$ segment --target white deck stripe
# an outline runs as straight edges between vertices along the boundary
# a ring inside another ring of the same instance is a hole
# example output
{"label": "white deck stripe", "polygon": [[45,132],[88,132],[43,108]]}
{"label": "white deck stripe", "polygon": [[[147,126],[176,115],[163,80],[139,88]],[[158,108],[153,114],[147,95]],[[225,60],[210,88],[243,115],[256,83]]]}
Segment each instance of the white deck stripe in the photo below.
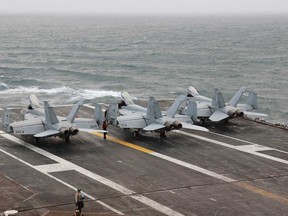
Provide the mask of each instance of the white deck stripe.
{"label": "white deck stripe", "polygon": [[[37,166],[34,166],[19,158],[1,149],[0,150],[1,152],[28,166],[32,168],[37,170],[38,171],[49,177],[66,186],[74,190],[75,192],[77,189],[77,188],[61,180],[54,176],[49,174],[49,173],[44,172],[40,169],[37,169]],[[123,213],[99,200],[96,201],[96,202],[101,205],[114,212],[118,214],[119,215],[125,215]],[[96,198],[84,192],[85,196],[92,200],[96,200]]]}
{"label": "white deck stripe", "polygon": [[[11,135],[7,134],[0,134],[5,138],[17,143],[18,144],[28,148],[32,150],[61,164],[62,168],[66,166],[66,169],[73,169],[82,174],[93,179],[130,197],[141,202],[142,203],[164,214],[168,215],[183,216],[182,214],[175,211],[142,195],[138,194],[135,192],[106,178],[99,175],[70,162],[48,152],[19,139]],[[43,167],[39,166],[33,166],[30,164],[6,152],[10,155],[14,158],[28,165],[33,168],[38,170],[38,171],[43,173],[56,180],[57,178],[46,172],[52,171],[46,168],[45,167],[45,173]],[[61,184],[70,185],[61,181]],[[5,153],[1,148],[0,150]]]}
{"label": "white deck stripe", "polygon": [[[254,155],[271,160],[285,164],[288,164],[288,161],[283,159],[277,158],[278,157],[271,156],[258,152],[261,148],[262,145],[255,144],[253,145],[255,146],[251,145],[251,148],[246,145],[244,147],[242,146],[234,146],[230,144],[215,140],[197,135],[192,134],[182,131],[176,131],[174,132],[178,133],[194,138],[204,141],[212,143],[223,146],[229,148],[247,153]],[[261,151],[266,150],[276,150],[277,152],[277,149],[271,148],[264,146],[263,147]]]}
{"label": "white deck stripe", "polygon": [[[268,147],[254,143],[249,141],[243,140],[229,136],[220,134],[219,133],[209,132],[210,133],[218,136],[223,137],[234,140],[250,144],[260,146],[258,147],[262,146],[264,148],[271,148],[268,150],[272,150],[287,154],[288,154],[288,152],[286,151],[281,150],[269,147]],[[260,149],[258,150],[256,151],[264,151]]]}
{"label": "white deck stripe", "polygon": [[209,176],[213,177],[217,179],[222,180],[226,182],[234,182],[238,181],[233,179],[222,175],[208,170],[197,166],[180,160],[155,152],[149,153],[154,156],[168,161],[176,164],[193,170]]}

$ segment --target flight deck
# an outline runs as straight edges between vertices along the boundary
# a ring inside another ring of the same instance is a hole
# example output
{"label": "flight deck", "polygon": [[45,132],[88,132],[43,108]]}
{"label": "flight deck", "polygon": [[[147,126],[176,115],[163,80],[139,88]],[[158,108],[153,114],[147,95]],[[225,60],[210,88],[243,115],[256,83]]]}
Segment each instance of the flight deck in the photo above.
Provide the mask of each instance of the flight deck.
{"label": "flight deck", "polygon": [[[105,215],[151,215],[232,216],[256,216],[271,215],[284,216],[288,213],[288,130],[259,122],[239,118],[230,120],[228,125],[204,124],[211,132],[184,130],[167,132],[167,138],[160,138],[159,134],[148,132],[135,139],[131,130],[125,130],[109,125],[107,139],[103,139],[103,134],[82,132],[70,138],[70,144],[61,139],[52,137],[42,140],[36,146],[31,138],[18,136],[7,133],[1,127],[0,136],[0,197],[1,201],[0,213],[12,209],[17,210],[21,216],[35,216],[39,215],[48,216],[72,216],[75,209],[74,196],[77,188],[81,188],[86,197],[83,210],[84,216]],[[89,107],[81,107],[78,117],[89,117],[93,116],[93,110]],[[70,107],[65,106],[55,108],[58,115],[65,116],[69,113]],[[21,119],[20,110],[11,110],[12,121]]]}

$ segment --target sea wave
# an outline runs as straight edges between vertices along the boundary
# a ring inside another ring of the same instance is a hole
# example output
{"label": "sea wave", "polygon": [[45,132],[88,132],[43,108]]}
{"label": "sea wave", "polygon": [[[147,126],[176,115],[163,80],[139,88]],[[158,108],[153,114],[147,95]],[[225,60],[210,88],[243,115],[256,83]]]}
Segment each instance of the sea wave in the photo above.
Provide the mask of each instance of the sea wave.
{"label": "sea wave", "polygon": [[[0,87],[0,95],[4,95],[23,94],[43,94],[52,95],[54,94],[71,95],[71,101],[82,98],[85,99],[91,99],[105,97],[109,96],[116,97],[120,97],[121,93],[120,92],[103,90],[78,89],[74,89],[68,86],[64,86],[55,88],[48,89],[44,89],[37,86],[29,86],[31,87],[19,86],[10,88],[7,84],[1,82]],[[5,89],[1,91],[1,86],[5,87]]]}

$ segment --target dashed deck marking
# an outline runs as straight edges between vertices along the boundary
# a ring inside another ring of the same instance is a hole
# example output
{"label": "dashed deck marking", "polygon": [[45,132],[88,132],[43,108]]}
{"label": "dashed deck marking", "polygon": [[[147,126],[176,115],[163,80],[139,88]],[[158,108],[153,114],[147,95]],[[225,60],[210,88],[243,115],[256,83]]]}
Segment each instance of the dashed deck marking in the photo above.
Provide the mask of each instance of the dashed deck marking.
{"label": "dashed deck marking", "polygon": [[[249,142],[252,145],[244,145],[236,146],[220,141],[215,140],[201,136],[189,133],[182,131],[176,131],[174,132],[178,133],[197,139],[215,144],[223,146],[229,148],[247,153],[254,155],[271,160],[288,165],[288,161],[283,159],[282,159],[272,156],[264,154],[257,151],[265,151],[270,150],[279,151],[279,150],[261,145]],[[240,141],[242,140],[236,139]]]}
{"label": "dashed deck marking", "polygon": [[[172,209],[144,196],[133,191],[106,178],[90,171],[57,156],[17,138],[9,134],[0,134],[3,137],[38,153],[59,163],[60,164],[52,164],[51,169],[49,169],[49,165],[40,165],[34,166],[23,160],[1,149],[0,150],[2,152],[17,160],[30,167],[37,170],[42,173],[76,191],[76,187],[73,186],[57,178],[50,174],[50,173],[61,168],[61,170],[70,170],[72,169],[82,174],[111,188],[136,200],[166,215],[184,216],[182,214]],[[117,213],[117,214],[124,215],[123,213],[115,209],[110,206],[110,209]],[[96,198],[88,194],[85,195],[92,200],[96,200]],[[102,205],[104,203],[100,201],[95,201]],[[104,207],[108,206],[106,203]]]}
{"label": "dashed deck marking", "polygon": [[[187,168],[218,179],[239,187],[246,190],[263,196],[288,205],[288,199],[282,196],[268,191],[254,186],[250,184],[233,179],[222,175],[208,170],[194,165],[162,154],[151,150],[146,148],[141,147],[131,143],[129,143],[107,135],[107,140],[123,145],[159,158],[163,159],[176,164]],[[100,137],[104,136],[101,133],[93,132],[92,133]]]}

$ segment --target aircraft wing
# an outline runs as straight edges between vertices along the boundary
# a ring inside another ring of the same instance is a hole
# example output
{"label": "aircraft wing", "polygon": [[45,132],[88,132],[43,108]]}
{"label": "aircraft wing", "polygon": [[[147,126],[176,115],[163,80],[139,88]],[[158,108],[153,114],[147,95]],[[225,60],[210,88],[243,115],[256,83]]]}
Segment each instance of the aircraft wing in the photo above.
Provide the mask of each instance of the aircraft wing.
{"label": "aircraft wing", "polygon": [[229,115],[225,114],[226,113],[219,111],[221,110],[217,110],[208,118],[212,121],[217,122],[225,119],[229,117]]}
{"label": "aircraft wing", "polygon": [[148,131],[153,131],[164,128],[166,127],[162,124],[154,123],[153,123],[151,124],[150,124],[147,126],[143,128],[143,130]]}
{"label": "aircraft wing", "polygon": [[186,129],[190,129],[195,130],[208,132],[209,130],[207,128],[191,124],[181,122],[182,126],[182,128]]}
{"label": "aircraft wing", "polygon": [[11,123],[10,126],[15,134],[24,135],[32,135],[40,133],[44,131],[45,131],[42,121],[38,118],[35,119],[27,120]]}
{"label": "aircraft wing", "polygon": [[78,129],[82,128],[80,129],[94,129],[99,127],[96,120],[95,119],[87,118],[75,118],[74,123],[77,127]]}
{"label": "aircraft wing", "polygon": [[143,115],[135,113],[131,114],[130,114],[123,116],[121,116],[117,117],[118,124],[120,128],[134,128],[141,129],[147,126],[146,118],[145,120],[143,116]]}
{"label": "aircraft wing", "polygon": [[34,137],[38,137],[36,138],[41,137],[50,137],[48,136],[56,135],[60,133],[60,131],[51,129],[44,131],[40,133],[34,135]]}
{"label": "aircraft wing", "polygon": [[260,117],[264,118],[269,116],[263,113],[259,113],[253,112],[244,111],[244,115],[248,116],[246,117],[255,118],[262,118]]}

